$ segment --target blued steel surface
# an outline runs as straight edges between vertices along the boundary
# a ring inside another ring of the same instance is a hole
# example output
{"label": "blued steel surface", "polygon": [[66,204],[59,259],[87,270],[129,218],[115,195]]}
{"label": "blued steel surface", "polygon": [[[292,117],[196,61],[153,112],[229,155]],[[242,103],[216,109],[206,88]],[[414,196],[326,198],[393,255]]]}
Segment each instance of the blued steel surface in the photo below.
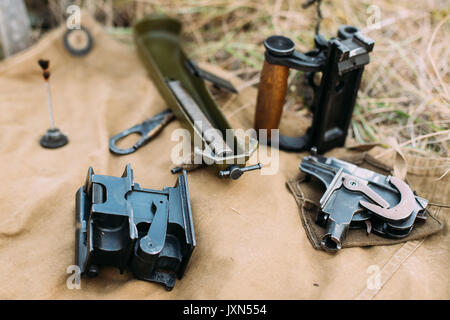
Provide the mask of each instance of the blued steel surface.
{"label": "blued steel surface", "polygon": [[79,189],[76,195],[76,247],[75,260],[82,273],[91,276],[97,276],[101,266],[108,265],[119,268],[121,273],[126,269],[130,269],[138,279],[156,282],[164,284],[168,291],[174,287],[176,278],[182,277],[196,243],[195,238],[186,172],[179,176],[175,187],[168,187],[160,191],[141,188],[134,180],[132,168],[128,164],[122,177],[116,177],[94,174],[92,168],[89,169],[85,185]]}

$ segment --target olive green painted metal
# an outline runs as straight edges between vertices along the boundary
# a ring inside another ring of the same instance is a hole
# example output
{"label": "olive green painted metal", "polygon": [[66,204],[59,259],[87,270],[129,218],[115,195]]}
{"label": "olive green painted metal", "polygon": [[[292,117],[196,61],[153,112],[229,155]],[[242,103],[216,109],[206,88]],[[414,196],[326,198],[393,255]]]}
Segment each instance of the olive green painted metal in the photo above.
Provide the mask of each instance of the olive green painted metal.
{"label": "olive green painted metal", "polygon": [[225,170],[232,165],[244,167],[245,163],[258,147],[257,139],[244,140],[233,133],[234,139],[234,154],[223,157],[218,156],[204,147],[207,143],[184,108],[177,99],[169,85],[169,81],[178,80],[183,88],[195,102],[198,107],[214,128],[219,130],[226,141],[226,129],[233,129],[221,111],[205,85],[204,80],[191,73],[186,66],[189,59],[184,53],[180,44],[181,22],[175,19],[163,16],[149,16],[138,22],[134,27],[134,38],[138,52],[150,76],[169,107],[175,114],[178,120],[190,131],[192,141],[200,138],[203,144],[201,149],[196,147],[194,151],[198,156],[202,156],[205,164],[213,164],[217,170]]}

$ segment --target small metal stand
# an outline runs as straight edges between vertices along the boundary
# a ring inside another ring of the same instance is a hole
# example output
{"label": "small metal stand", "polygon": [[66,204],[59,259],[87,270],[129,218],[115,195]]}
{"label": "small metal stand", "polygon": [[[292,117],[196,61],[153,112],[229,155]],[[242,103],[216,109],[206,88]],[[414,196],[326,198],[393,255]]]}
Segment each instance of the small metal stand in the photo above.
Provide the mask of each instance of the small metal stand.
{"label": "small metal stand", "polygon": [[51,98],[50,85],[49,83],[50,73],[48,70],[49,66],[49,60],[39,60],[38,63],[43,70],[43,75],[47,92],[48,104],[50,123],[50,127],[45,134],[41,137],[40,141],[40,145],[45,148],[54,149],[59,148],[65,146],[68,142],[68,137],[62,133],[59,129],[55,127],[54,122],[53,115],[53,111]]}
{"label": "small metal stand", "polygon": [[122,274],[126,268],[130,270],[138,279],[163,284],[167,290],[172,290],[177,279],[182,278],[196,244],[186,171],[180,175],[175,186],[157,190],[142,188],[139,184],[134,182],[133,171],[128,163],[122,177],[116,177],[94,174],[93,169],[89,168],[85,185],[80,188],[76,194],[76,243],[75,260],[83,275],[94,277],[98,275],[102,266],[116,266]]}
{"label": "small metal stand", "polygon": [[54,149],[59,148],[64,146],[68,143],[68,139],[67,136],[62,133],[61,132],[58,128],[51,128],[47,130],[47,132],[41,137],[40,142],[41,146],[45,148]]}

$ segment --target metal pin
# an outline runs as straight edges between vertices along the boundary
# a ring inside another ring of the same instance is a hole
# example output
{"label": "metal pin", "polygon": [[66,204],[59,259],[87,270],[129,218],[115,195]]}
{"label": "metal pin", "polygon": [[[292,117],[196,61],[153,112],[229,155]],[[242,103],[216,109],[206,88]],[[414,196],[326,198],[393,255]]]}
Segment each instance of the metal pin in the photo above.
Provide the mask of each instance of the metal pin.
{"label": "metal pin", "polygon": [[47,91],[48,108],[49,112],[50,124],[50,128],[53,129],[55,128],[53,114],[52,100],[51,97],[50,84],[47,80],[45,83],[45,84]]}
{"label": "metal pin", "polygon": [[46,148],[50,148],[52,149],[62,147],[68,143],[68,139],[66,135],[62,134],[60,130],[55,127],[53,113],[52,100],[49,80],[50,76],[50,72],[48,71],[50,62],[47,60],[41,60],[37,61],[43,71],[43,76],[45,81],[45,85],[47,93],[47,98],[49,115],[50,123],[50,129],[48,129],[45,135],[40,139],[40,143],[42,147]]}
{"label": "metal pin", "polygon": [[258,170],[262,168],[262,166],[259,162],[258,164],[246,167],[242,167],[242,168],[236,165],[231,165],[227,170],[223,170],[218,173],[222,177],[229,177],[234,180],[236,180],[240,178],[244,173],[249,171]]}

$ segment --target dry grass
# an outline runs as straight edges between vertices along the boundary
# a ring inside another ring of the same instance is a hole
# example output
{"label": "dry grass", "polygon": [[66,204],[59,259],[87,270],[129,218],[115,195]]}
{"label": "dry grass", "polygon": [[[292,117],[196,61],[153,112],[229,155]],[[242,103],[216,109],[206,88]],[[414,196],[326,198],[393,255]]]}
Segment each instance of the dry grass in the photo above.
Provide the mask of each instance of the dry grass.
{"label": "dry grass", "polygon": [[[374,39],[376,43],[371,63],[366,69],[351,127],[351,138],[359,142],[386,142],[388,138],[395,138],[404,151],[427,156],[438,156],[449,157],[450,125],[450,65],[450,8],[447,0],[432,0],[415,2],[408,0],[389,1],[385,0],[323,0],[322,10],[324,18],[320,31],[327,37],[334,36],[340,24],[351,24],[362,28],[366,35]],[[248,86],[257,85],[263,60],[263,40],[271,34],[283,34],[296,40],[298,50],[306,51],[312,47],[316,13],[315,8],[302,9],[300,0],[272,0],[268,1],[254,0],[164,0],[118,1],[106,0],[101,1],[77,1],[103,22],[110,33],[125,41],[131,42],[131,23],[147,14],[157,12],[164,13],[177,17],[183,21],[185,42],[190,55],[199,61],[205,61],[219,65],[245,80]],[[286,107],[300,112],[304,108],[303,95],[295,94],[299,89],[301,77],[291,72],[292,91]],[[369,15],[366,10],[371,4],[381,8],[381,28],[366,27]]]}

